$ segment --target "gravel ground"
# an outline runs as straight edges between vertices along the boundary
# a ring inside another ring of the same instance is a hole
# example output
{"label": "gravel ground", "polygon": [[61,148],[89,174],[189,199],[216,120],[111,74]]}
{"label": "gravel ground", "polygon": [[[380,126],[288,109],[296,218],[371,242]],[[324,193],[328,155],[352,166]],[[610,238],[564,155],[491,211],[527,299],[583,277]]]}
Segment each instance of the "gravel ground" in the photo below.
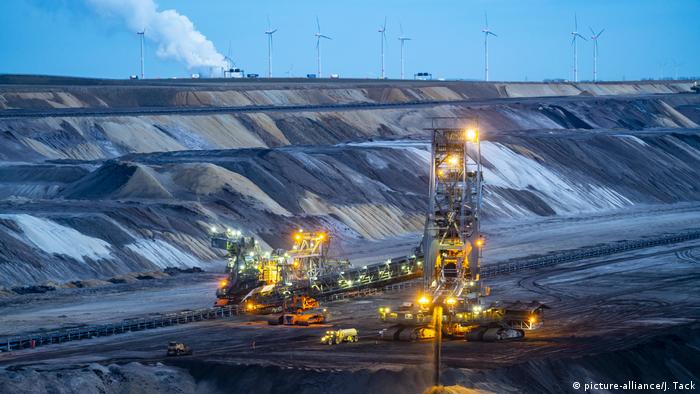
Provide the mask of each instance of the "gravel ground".
{"label": "gravel ground", "polygon": [[[700,242],[688,242],[510,275],[490,281],[495,300],[540,300],[550,306],[543,329],[529,333],[525,341],[499,344],[469,343],[459,340],[447,340],[442,350],[446,381],[501,392],[509,387],[524,392],[561,392],[568,380],[581,373],[592,380],[612,374],[609,363],[616,357],[627,358],[627,362],[638,362],[638,357],[661,357],[668,365],[659,369],[674,379],[698,378],[697,347],[700,313],[697,281],[700,276]],[[327,304],[332,316],[330,323],[320,327],[289,327],[269,326],[257,316],[245,316],[38,348],[0,355],[0,366],[30,371],[34,368],[53,368],[58,365],[97,363],[104,364],[137,362],[148,365],[162,362],[185,370],[213,392],[226,381],[230,390],[251,389],[255,384],[243,379],[231,384],[230,377],[245,373],[259,378],[267,376],[274,381],[298,381],[300,372],[313,380],[306,383],[310,393],[321,381],[344,392],[360,392],[350,382],[354,379],[367,382],[366,388],[372,393],[371,381],[395,384],[398,392],[417,392],[428,383],[431,348],[430,342],[402,343],[377,341],[373,335],[384,326],[376,318],[377,307],[384,305],[395,305],[414,296],[415,289],[368,298]],[[351,327],[359,328],[362,341],[330,348],[317,341],[327,327]],[[164,358],[165,345],[172,340],[184,341],[195,349],[195,355],[176,359]],[[647,370],[616,368],[614,376],[621,381],[644,379]],[[560,366],[566,365],[565,373],[553,375],[547,371],[548,366]],[[8,378],[8,372],[0,371],[0,381]],[[522,382],[536,382],[538,386],[522,386]],[[682,351],[670,347],[687,345]],[[665,348],[663,357],[656,354]]]}

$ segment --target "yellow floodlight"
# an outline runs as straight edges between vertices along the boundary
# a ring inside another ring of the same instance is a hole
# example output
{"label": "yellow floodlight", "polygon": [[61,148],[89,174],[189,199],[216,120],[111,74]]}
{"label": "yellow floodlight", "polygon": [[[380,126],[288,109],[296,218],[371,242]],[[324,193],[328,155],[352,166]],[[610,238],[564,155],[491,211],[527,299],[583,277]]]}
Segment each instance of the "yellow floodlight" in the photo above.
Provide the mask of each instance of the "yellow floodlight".
{"label": "yellow floodlight", "polygon": [[424,306],[430,303],[430,298],[425,295],[421,295],[421,296],[418,300],[418,304],[422,306]]}
{"label": "yellow floodlight", "polygon": [[476,129],[472,128],[468,128],[466,131],[466,139],[471,142],[477,142],[479,137],[478,132]]}

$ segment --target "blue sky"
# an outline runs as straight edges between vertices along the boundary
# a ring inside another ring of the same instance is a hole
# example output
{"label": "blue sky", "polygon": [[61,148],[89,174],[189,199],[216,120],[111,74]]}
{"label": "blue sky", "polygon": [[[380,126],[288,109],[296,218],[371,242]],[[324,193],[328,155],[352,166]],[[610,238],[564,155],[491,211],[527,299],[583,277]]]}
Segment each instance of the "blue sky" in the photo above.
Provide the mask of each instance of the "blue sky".
{"label": "blue sky", "polygon": [[[488,10],[490,27],[499,37],[490,40],[491,80],[541,80],[545,78],[571,78],[572,60],[571,36],[574,14],[578,13],[579,31],[589,38],[589,27],[606,30],[600,39],[599,78],[604,80],[639,79],[648,77],[700,75],[700,0],[694,0],[461,0],[414,1],[410,0],[299,1],[156,0],[160,9],[174,9],[187,16],[224,56],[231,50],[231,56],[245,71],[265,75],[267,70],[266,15],[279,30],[275,35],[273,67],[274,76],[299,76],[315,72],[315,15],[319,16],[323,33],[334,38],[323,46],[324,73],[337,73],[345,77],[378,77],[380,70],[380,38],[377,28],[388,18],[386,59],[387,77],[398,78],[400,70],[398,34],[401,22],[405,34],[413,38],[406,46],[406,74],[429,70],[435,77],[479,79],[483,77],[483,13]],[[121,20],[100,16],[82,0],[5,0],[0,3],[0,73],[42,74],[121,78],[138,73],[139,39]],[[146,42],[146,77],[187,76],[192,71],[177,61],[158,58],[155,54],[156,43]],[[589,40],[579,46],[579,79],[592,79],[592,44]]]}

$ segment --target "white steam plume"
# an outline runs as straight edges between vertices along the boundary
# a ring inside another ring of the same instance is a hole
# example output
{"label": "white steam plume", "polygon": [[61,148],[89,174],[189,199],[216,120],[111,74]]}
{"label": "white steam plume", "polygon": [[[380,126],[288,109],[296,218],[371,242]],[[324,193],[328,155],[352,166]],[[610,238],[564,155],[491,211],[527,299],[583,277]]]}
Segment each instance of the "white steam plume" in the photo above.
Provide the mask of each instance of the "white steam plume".
{"label": "white steam plume", "polygon": [[222,67],[226,65],[225,57],[216,50],[212,42],[196,29],[190,19],[174,10],[167,10],[159,11],[157,5],[154,0],[85,0],[88,4],[92,6],[101,14],[118,17],[124,20],[128,28],[135,32],[145,30],[147,38],[158,44],[156,55],[162,58],[174,59],[185,63],[189,69],[208,67]]}

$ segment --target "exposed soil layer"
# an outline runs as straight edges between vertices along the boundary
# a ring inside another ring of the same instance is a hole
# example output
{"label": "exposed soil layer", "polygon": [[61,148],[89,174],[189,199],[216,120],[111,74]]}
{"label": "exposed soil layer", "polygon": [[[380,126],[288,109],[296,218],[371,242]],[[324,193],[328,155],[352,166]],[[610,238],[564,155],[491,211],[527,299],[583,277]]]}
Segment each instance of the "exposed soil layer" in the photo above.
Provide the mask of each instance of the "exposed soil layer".
{"label": "exposed soil layer", "polygon": [[[152,271],[172,266],[205,268],[223,255],[209,247],[208,236],[211,226],[237,228],[255,234],[271,248],[288,248],[291,232],[300,227],[328,227],[336,239],[336,252],[352,253],[359,240],[372,241],[421,232],[427,203],[428,159],[427,140],[395,140],[319,146],[134,154],[106,162],[3,165],[1,191],[10,196],[1,202],[0,227],[0,285],[12,287],[43,283],[48,280],[63,282],[97,278],[104,279],[134,271]],[[695,131],[661,130],[633,132],[565,130],[554,132],[503,133],[481,143],[485,167],[484,229],[501,222],[535,218],[624,214],[641,209],[656,210],[666,205],[699,201],[700,138]],[[678,231],[690,227],[678,221]],[[17,176],[23,172],[33,174],[26,178]],[[628,239],[619,234],[613,240]],[[61,234],[59,240],[49,234]]]}

